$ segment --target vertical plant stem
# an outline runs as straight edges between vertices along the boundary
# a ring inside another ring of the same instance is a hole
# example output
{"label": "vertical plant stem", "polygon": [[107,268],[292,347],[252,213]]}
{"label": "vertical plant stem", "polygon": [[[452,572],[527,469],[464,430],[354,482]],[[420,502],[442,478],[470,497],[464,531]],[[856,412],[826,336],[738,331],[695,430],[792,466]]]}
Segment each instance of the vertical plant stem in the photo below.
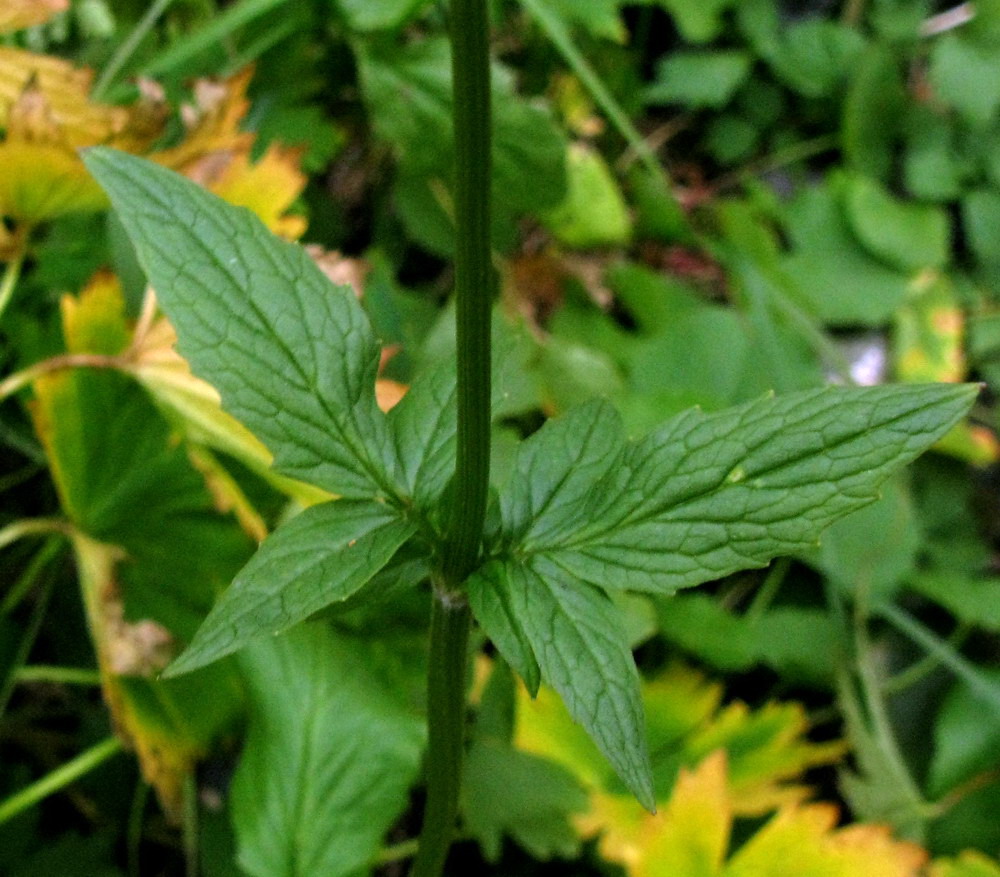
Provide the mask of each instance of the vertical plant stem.
{"label": "vertical plant stem", "polygon": [[490,319],[493,277],[490,246],[491,115],[487,0],[453,0],[451,15],[453,63],[454,131],[456,162],[455,208],[456,230],[455,276],[458,398],[458,424],[455,493],[445,540],[442,573],[446,589],[457,589],[474,567],[479,555],[488,490],[490,439]]}
{"label": "vertical plant stem", "polygon": [[410,877],[440,877],[454,835],[460,787],[465,723],[465,681],[471,612],[465,602],[455,603],[436,594],[432,611],[430,660],[428,688],[428,717],[429,747],[426,767],[427,777],[427,795],[418,851]]}
{"label": "vertical plant stem", "polygon": [[461,587],[479,560],[489,484],[491,375],[490,322],[493,277],[490,246],[491,123],[488,0],[452,0],[450,27],[453,51],[454,132],[456,163],[455,208],[456,232],[455,280],[457,355],[457,449],[453,499],[444,540],[440,575],[436,579],[431,622],[428,696],[427,796],[419,848],[411,873],[415,877],[439,877],[454,833],[461,777],[465,711],[465,682],[471,615]]}

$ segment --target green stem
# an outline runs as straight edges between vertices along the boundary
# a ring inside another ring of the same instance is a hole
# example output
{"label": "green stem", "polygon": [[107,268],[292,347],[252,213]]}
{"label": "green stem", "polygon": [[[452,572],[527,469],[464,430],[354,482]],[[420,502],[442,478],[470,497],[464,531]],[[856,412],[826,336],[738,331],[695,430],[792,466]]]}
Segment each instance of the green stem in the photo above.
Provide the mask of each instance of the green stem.
{"label": "green stem", "polygon": [[3,314],[10,302],[20,275],[24,260],[24,253],[19,253],[8,261],[1,280],[0,281],[0,319],[2,319]]}
{"label": "green stem", "polygon": [[894,627],[939,660],[940,664],[946,667],[967,685],[972,693],[995,713],[1000,713],[1000,687],[981,672],[979,668],[962,656],[954,646],[943,640],[904,611],[891,604],[885,604],[877,607],[875,614],[887,621]]}
{"label": "green stem", "polygon": [[48,518],[34,518],[15,521],[0,529],[0,549],[4,548],[20,539],[34,535],[58,533],[66,535],[69,530],[68,524],[63,520]]}
{"label": "green stem", "polygon": [[92,92],[93,100],[101,100],[123,67],[133,55],[138,47],[172,3],[174,0],[154,0],[127,38],[121,43],[104,68]]}
{"label": "green stem", "polygon": [[471,613],[465,601],[456,602],[446,594],[436,593],[433,604],[430,643],[430,658],[428,688],[428,719],[429,745],[426,765],[427,779],[427,796],[418,850],[410,877],[440,877],[454,835],[460,788],[465,722],[465,687]]}
{"label": "green stem", "polygon": [[52,536],[44,543],[39,551],[34,555],[22,574],[10,587],[0,604],[0,617],[8,615],[15,610],[20,603],[31,590],[42,573],[63,547],[61,538]]}
{"label": "green stem", "polygon": [[26,665],[17,670],[14,676],[17,683],[38,683],[36,682],[89,686],[97,686],[101,684],[100,674],[97,670],[82,668],[44,665]]}
{"label": "green stem", "polygon": [[122,743],[115,737],[109,737],[30,785],[24,788],[0,803],[0,825],[8,821],[50,795],[62,789],[97,767],[122,750]]}
{"label": "green stem", "polygon": [[781,587],[787,575],[791,565],[791,558],[783,557],[776,560],[768,571],[762,584],[745,614],[744,619],[749,622],[756,622],[766,613]]}
{"label": "green stem", "polygon": [[490,332],[491,293],[494,281],[490,245],[491,119],[488,12],[486,0],[453,0],[451,20],[453,64],[454,132],[456,163],[455,207],[456,229],[455,282],[456,309],[458,421],[455,494],[445,538],[442,567],[443,587],[457,590],[478,562],[486,508],[489,478],[491,373]]}
{"label": "green stem", "polygon": [[130,809],[126,830],[126,857],[128,877],[141,877],[141,850],[144,818],[150,787],[141,777],[137,782]]}
{"label": "green stem", "polygon": [[856,607],[854,622],[855,656],[858,681],[870,725],[870,733],[884,760],[885,767],[894,774],[890,779],[900,791],[908,809],[906,816],[913,819],[923,833],[926,804],[900,750],[883,695],[884,684],[874,663],[873,649],[868,636],[867,618],[860,608]]}
{"label": "green stem", "polygon": [[49,569],[49,574],[39,590],[28,624],[15,652],[12,663],[12,668],[16,671],[9,674],[0,684],[0,719],[5,712],[17,681],[16,670],[26,663],[41,628],[52,592],[55,577]]}
{"label": "green stem", "polygon": [[471,613],[461,591],[464,582],[479,561],[489,485],[491,376],[490,321],[493,278],[490,243],[491,121],[488,0],[453,0],[451,11],[452,64],[456,169],[455,198],[456,243],[455,274],[457,362],[457,443],[454,496],[443,541],[440,575],[436,576],[431,623],[428,698],[427,796],[418,852],[411,871],[412,877],[440,877],[453,836],[458,808],[465,725],[465,681]]}
{"label": "green stem", "polygon": [[577,48],[562,21],[549,9],[544,0],[521,0],[521,4],[525,7],[541,26],[566,62],[574,72],[613,125],[654,178],[663,182],[669,192],[669,179],[662,166],[648,144],[631,122],[627,115],[584,56]]}
{"label": "green stem", "polygon": [[[914,685],[942,666],[941,657],[935,653],[930,653],[885,681],[883,688],[884,693],[888,696],[893,696]],[[959,649],[971,632],[971,626],[966,623],[960,623],[945,642],[953,649]]]}

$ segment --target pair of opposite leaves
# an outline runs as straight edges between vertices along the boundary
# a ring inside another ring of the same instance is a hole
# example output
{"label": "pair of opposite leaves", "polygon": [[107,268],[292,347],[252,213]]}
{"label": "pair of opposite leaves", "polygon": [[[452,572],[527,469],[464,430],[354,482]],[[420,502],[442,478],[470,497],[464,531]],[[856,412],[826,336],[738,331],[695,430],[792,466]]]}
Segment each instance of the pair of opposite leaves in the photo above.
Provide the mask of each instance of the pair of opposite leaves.
{"label": "pair of opposite leaves", "polygon": [[[976,387],[925,385],[860,389],[826,388],[759,400],[714,414],[683,412],[638,441],[627,441],[620,419],[608,403],[597,400],[550,422],[519,447],[511,480],[500,493],[501,528],[467,586],[477,620],[533,692],[543,679],[552,684],[644,806],[655,806],[637,673],[620,617],[606,593],[608,588],[666,594],[812,546],[825,525],[875,499],[879,484],[935,441],[965,414],[977,394]],[[254,637],[281,631],[334,603],[381,592],[386,577],[414,587],[426,578],[435,539],[435,510],[453,472],[456,428],[454,363],[443,363],[418,376],[408,394],[387,416],[378,409],[374,389],[380,349],[367,317],[351,292],[334,289],[301,247],[276,239],[249,211],[226,204],[186,179],[135,157],[103,148],[87,151],[85,163],[110,196],[195,372],[218,388],[226,408],[269,446],[277,470],[342,497],[307,509],[275,532],[226,591],[170,674],[186,672],[234,652]]]}

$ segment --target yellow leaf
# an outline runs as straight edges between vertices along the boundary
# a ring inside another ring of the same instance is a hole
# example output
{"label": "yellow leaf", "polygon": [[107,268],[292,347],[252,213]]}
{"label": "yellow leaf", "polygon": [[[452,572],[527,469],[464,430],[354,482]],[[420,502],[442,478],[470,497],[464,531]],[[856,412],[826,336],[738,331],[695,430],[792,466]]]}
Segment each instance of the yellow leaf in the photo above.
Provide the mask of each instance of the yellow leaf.
{"label": "yellow leaf", "polygon": [[837,830],[838,809],[830,804],[790,805],[784,808],[725,862],[734,823],[734,792],[727,779],[726,754],[720,750],[709,755],[695,769],[681,771],[668,804],[656,815],[646,814],[622,796],[603,795],[599,803],[608,825],[598,847],[603,857],[623,866],[629,877],[831,877],[918,877],[927,855],[919,846],[894,840],[884,826],[854,825]]}
{"label": "yellow leaf", "polygon": [[198,760],[208,753],[215,732],[190,722],[180,705],[210,695],[213,686],[227,683],[223,671],[217,670],[197,681],[178,680],[158,681],[151,677],[175,656],[176,648],[167,630],[151,621],[126,622],[115,571],[122,556],[121,550],[75,532],[72,537],[89,629],[95,648],[104,698],[119,738],[136,753],[143,777],[155,790],[166,815],[178,822],[182,812],[184,781]]}
{"label": "yellow leaf", "polygon": [[284,214],[304,189],[307,181],[306,175],[299,169],[302,149],[287,149],[272,145],[256,163],[251,164],[247,154],[234,155],[217,178],[208,184],[208,188],[228,202],[251,209],[275,233],[289,239],[296,239],[304,232],[307,224],[304,217]]}
{"label": "yellow leaf", "polygon": [[162,132],[165,119],[164,106],[155,92],[147,91],[141,100],[131,107],[106,105],[91,102],[88,96],[93,74],[89,70],[75,67],[65,60],[9,47],[0,47],[0,128],[10,129],[12,110],[27,89],[34,89],[43,97],[52,131],[58,132],[62,145],[72,149],[98,144],[108,145],[134,152],[147,148]]}
{"label": "yellow leaf", "polygon": [[89,353],[113,356],[123,353],[129,346],[131,338],[125,315],[124,301],[120,284],[116,276],[107,271],[99,271],[88,283],[79,296],[65,295],[60,301],[63,331],[67,349],[71,354]]}
{"label": "yellow leaf", "polygon": [[[811,793],[809,787],[787,781],[800,777],[804,771],[812,767],[837,761],[847,749],[843,742],[816,744],[806,738],[809,726],[804,707],[795,703],[770,703],[753,713],[743,702],[736,702],[729,705],[701,730],[693,734],[686,743],[686,750],[693,758],[700,758],[722,747],[737,753],[730,760],[730,775],[735,811],[738,815],[751,816],[763,815],[783,805],[803,800]],[[751,747],[743,741],[752,741]]]}
{"label": "yellow leaf", "polygon": [[973,465],[987,466],[1000,460],[1000,442],[994,432],[987,427],[968,423],[959,423],[954,427],[933,446],[934,450],[946,454]]}
{"label": "yellow leaf", "polygon": [[[806,798],[811,790],[796,781],[808,768],[837,761],[846,749],[842,742],[813,743],[806,738],[809,728],[804,708],[794,703],[771,703],[753,712],[743,702],[733,702],[720,709],[723,688],[692,669],[673,664],[657,678],[641,683],[647,722],[647,732],[661,794],[669,792],[669,781],[680,767],[694,765],[719,748],[728,751],[734,810],[738,815],[761,816],[783,805]],[[545,686],[532,701],[523,688],[519,692],[516,746],[561,763],[595,791],[607,790],[611,775],[609,767],[582,729],[572,721],[558,697]],[[599,823],[591,818],[586,824],[593,828]]]}
{"label": "yellow leaf", "polygon": [[103,209],[108,204],[105,195],[75,155],[57,147],[41,144],[16,143],[8,141],[0,144],[0,214],[32,224],[74,212],[91,212]]}
{"label": "yellow leaf", "polygon": [[838,809],[829,803],[785,807],[736,853],[723,872],[724,877],[786,877],[793,874],[797,877],[918,877],[927,858],[924,850],[914,844],[893,840],[886,826],[852,825],[837,831]]}
{"label": "yellow leaf", "polygon": [[68,0],[0,0],[0,34],[12,32],[45,23],[57,14],[68,9]]}
{"label": "yellow leaf", "polygon": [[957,382],[964,379],[966,372],[963,343],[965,319],[953,285],[947,276],[933,272],[920,274],[911,285],[905,303],[894,315],[894,347],[896,376],[900,381],[915,382]]}
{"label": "yellow leaf", "polygon": [[77,147],[103,143],[134,149],[146,146],[162,129],[162,113],[145,100],[131,108],[104,106],[91,103],[88,98],[90,75],[59,60],[14,49],[0,48],[0,127],[5,128],[5,139],[0,145],[0,215],[32,224],[68,213],[101,210],[108,204],[104,193],[88,173],[76,154]]}
{"label": "yellow leaf", "polygon": [[719,874],[728,846],[733,817],[730,797],[727,790],[726,756],[721,749],[707,758],[694,771],[681,770],[668,806],[659,814],[647,816],[643,828],[641,853],[632,872],[638,877],[713,877]]}
{"label": "yellow leaf", "polygon": [[200,79],[194,85],[195,104],[182,107],[182,118],[186,127],[186,137],[176,147],[152,153],[149,157],[157,162],[180,172],[199,183],[207,186],[218,177],[233,155],[248,155],[255,138],[254,133],[241,131],[239,127],[250,106],[246,92],[253,75],[253,67],[248,67],[225,79]]}

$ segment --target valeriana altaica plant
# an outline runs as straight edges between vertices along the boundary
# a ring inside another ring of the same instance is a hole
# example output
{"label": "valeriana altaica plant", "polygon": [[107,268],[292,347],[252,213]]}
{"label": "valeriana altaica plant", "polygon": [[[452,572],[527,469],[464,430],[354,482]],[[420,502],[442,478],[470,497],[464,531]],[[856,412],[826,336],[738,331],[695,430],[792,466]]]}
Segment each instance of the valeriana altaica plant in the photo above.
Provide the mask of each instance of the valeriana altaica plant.
{"label": "valeriana altaica plant", "polygon": [[430,642],[428,796],[415,876],[440,874],[453,831],[459,787],[471,614],[534,693],[543,679],[555,688],[642,804],[654,807],[637,669],[609,590],[667,594],[810,547],[826,525],[877,498],[879,486],[893,471],[915,458],[965,414],[977,393],[975,386],[894,386],[866,389],[829,388],[766,398],[712,415],[693,410],[670,419],[641,439],[629,440],[612,405],[598,399],[546,424],[519,447],[512,475],[499,492],[499,525],[485,536],[490,434],[489,70],[485,0],[454,0],[451,11],[455,90],[457,358],[419,374],[402,402],[386,415],[376,405],[375,384],[381,346],[351,289],[333,287],[301,247],[275,238],[248,210],[228,205],[188,180],[143,160],[104,148],[89,151],[85,160],[117,211],[195,372],[218,388],[226,408],[269,446],[277,471],[327,490],[339,498],[307,509],[275,531],[227,590],[168,674],[182,674],[236,651],[256,637],[278,633],[339,602],[377,598],[392,576],[397,587],[431,584],[433,599]]}

